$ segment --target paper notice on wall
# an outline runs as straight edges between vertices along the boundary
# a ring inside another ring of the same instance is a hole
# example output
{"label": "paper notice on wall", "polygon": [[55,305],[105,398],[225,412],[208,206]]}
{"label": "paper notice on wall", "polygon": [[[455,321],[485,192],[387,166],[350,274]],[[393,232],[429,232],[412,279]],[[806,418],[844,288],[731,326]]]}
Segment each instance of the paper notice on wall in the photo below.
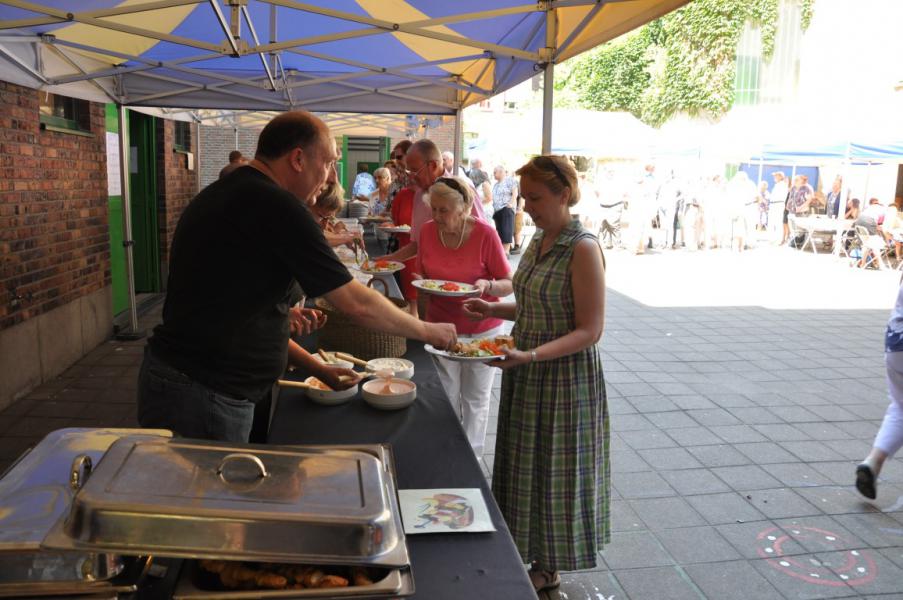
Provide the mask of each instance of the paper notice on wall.
{"label": "paper notice on wall", "polygon": [[117,133],[110,132],[106,132],[107,171],[108,196],[119,196],[122,194],[121,187],[121,171],[119,145],[119,137]]}
{"label": "paper notice on wall", "polygon": [[194,154],[190,152],[189,152],[187,153],[186,154],[186,158],[187,170],[193,171],[195,167],[194,166]]}

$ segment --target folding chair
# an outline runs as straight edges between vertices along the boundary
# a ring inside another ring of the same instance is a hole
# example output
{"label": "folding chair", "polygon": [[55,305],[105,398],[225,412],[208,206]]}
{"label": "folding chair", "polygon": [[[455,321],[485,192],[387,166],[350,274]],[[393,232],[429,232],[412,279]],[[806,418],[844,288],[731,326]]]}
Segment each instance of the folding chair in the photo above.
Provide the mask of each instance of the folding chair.
{"label": "folding chair", "polygon": [[889,266],[885,261],[884,253],[887,248],[886,242],[882,236],[875,234],[871,234],[866,227],[857,224],[854,228],[861,245],[863,257],[865,263],[861,265],[865,269],[874,259],[879,269],[884,268],[889,268]]}

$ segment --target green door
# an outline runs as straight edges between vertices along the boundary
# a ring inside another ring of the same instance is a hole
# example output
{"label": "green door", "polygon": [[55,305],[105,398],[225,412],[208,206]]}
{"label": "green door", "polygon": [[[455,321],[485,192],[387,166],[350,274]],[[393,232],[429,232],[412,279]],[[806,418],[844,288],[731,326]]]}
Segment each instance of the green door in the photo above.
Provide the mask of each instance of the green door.
{"label": "green door", "polygon": [[133,255],[135,282],[135,292],[140,293],[152,293],[161,291],[157,216],[156,177],[155,118],[141,113],[129,111],[129,139],[130,147],[129,160],[132,221]]}

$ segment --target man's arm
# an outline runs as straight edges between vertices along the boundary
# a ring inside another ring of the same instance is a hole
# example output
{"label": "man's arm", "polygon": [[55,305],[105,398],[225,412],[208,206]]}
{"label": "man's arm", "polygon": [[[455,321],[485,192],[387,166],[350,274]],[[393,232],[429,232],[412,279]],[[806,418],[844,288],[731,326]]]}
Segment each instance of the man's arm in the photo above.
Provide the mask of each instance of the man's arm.
{"label": "man's arm", "polygon": [[415,257],[417,254],[418,246],[416,242],[412,242],[393,253],[381,257],[380,259],[401,262],[403,262]]}
{"label": "man's arm", "polygon": [[447,323],[429,323],[418,320],[406,312],[399,309],[380,293],[363,285],[354,279],[348,283],[324,295],[327,300],[361,326],[394,335],[398,335],[427,342],[438,348],[448,348],[457,340],[454,326]]}

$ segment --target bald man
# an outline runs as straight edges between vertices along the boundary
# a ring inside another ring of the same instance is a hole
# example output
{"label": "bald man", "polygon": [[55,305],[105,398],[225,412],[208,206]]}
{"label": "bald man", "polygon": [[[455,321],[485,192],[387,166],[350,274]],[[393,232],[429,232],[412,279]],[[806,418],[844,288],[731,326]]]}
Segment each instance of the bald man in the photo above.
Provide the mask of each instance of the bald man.
{"label": "bald man", "polygon": [[279,114],[261,132],[254,161],[202,190],[184,210],[174,235],[163,320],[149,339],[139,377],[138,398],[139,423],[144,427],[171,429],[181,436],[235,442],[248,442],[256,402],[264,400],[287,365],[290,349],[288,311],[299,283],[307,297],[321,296],[364,327],[425,341],[446,348],[456,340],[453,325],[424,323],[399,310],[380,294],[356,282],[332,251],[308,208],[327,183],[335,182],[338,154],[334,139],[323,122],[307,112],[297,111]]}

